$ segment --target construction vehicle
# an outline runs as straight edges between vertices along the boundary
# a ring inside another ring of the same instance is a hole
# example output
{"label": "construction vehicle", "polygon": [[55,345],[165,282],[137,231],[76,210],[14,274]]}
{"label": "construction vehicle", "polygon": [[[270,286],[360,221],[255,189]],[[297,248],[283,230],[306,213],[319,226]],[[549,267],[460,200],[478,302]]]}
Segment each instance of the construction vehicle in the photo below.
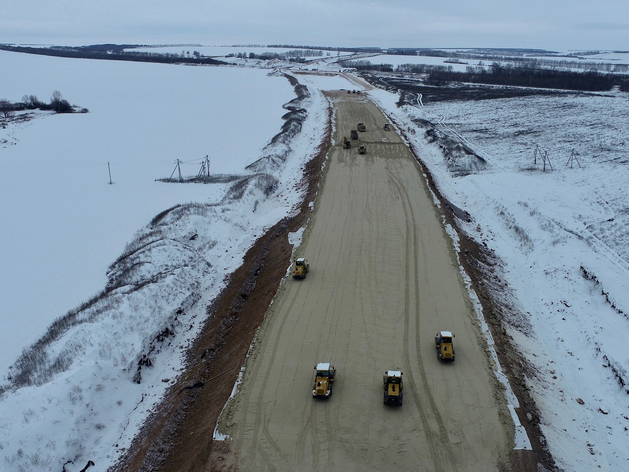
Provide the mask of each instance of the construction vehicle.
{"label": "construction vehicle", "polygon": [[366,130],[366,125],[365,127],[364,123],[358,123],[357,127],[358,131],[363,132],[367,131]]}
{"label": "construction vehicle", "polygon": [[329,363],[319,363],[315,366],[316,374],[312,394],[314,398],[329,398],[332,394],[332,387],[334,382],[335,372],[335,368]]}
{"label": "construction vehicle", "polygon": [[304,258],[296,258],[293,273],[293,278],[305,279],[307,274],[309,270],[309,265],[308,261]]}
{"label": "construction vehicle", "polygon": [[358,134],[356,130],[351,130],[350,135],[352,140],[358,140]]}
{"label": "construction vehicle", "polygon": [[345,137],[343,138],[344,148],[346,149],[350,149],[351,147],[351,141]]}
{"label": "construction vehicle", "polygon": [[385,123],[384,126],[384,131],[390,131],[390,127],[389,123]]}
{"label": "construction vehicle", "polygon": [[363,145],[361,145],[358,150],[359,154],[366,154],[366,147]]}
{"label": "construction vehicle", "polygon": [[455,353],[453,345],[453,339],[455,336],[452,332],[448,331],[441,331],[435,335],[435,347],[437,351],[437,356],[440,361],[455,361]]}
{"label": "construction vehicle", "polygon": [[401,371],[389,370],[384,373],[383,379],[384,393],[384,398],[383,402],[385,405],[402,406],[403,400],[403,382],[402,377],[403,373]]}

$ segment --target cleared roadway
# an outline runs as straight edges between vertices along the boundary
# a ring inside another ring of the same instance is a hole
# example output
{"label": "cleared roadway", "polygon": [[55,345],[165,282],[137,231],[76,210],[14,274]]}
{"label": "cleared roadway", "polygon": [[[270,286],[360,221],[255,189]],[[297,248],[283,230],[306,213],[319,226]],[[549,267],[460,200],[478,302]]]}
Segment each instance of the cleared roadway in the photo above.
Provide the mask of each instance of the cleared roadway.
{"label": "cleared roadway", "polygon": [[[494,376],[475,317],[439,215],[412,154],[393,129],[387,132],[382,129],[386,119],[370,101],[360,95],[336,94],[336,138],[314,212],[298,254],[311,262],[311,270],[305,281],[286,280],[266,317],[247,365],[241,389],[220,419],[220,432],[230,434],[233,454],[229,462],[242,471],[279,470],[347,470],[484,471],[496,470],[512,448],[513,430],[502,393]],[[404,405],[400,408],[383,407],[382,373],[389,368],[404,371]],[[338,369],[333,394],[327,402],[311,398],[316,362],[330,362]],[[455,332],[456,362],[448,364],[438,362],[434,346],[434,334],[441,329]],[[342,140],[358,122],[365,122],[368,131],[359,134],[368,154],[359,156],[356,141],[348,151],[342,148]]]}

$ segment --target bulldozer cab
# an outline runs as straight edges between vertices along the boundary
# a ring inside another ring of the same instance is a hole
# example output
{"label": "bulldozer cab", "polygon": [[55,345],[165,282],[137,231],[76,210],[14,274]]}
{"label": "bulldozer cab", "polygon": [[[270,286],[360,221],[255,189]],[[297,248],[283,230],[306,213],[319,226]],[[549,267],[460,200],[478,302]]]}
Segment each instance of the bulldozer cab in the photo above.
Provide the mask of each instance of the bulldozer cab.
{"label": "bulldozer cab", "polygon": [[332,392],[332,385],[334,381],[335,369],[330,363],[320,363],[315,366],[316,373],[315,378],[315,382],[312,393],[313,397],[318,397],[327,398],[331,396]]}
{"label": "bulldozer cab", "polygon": [[437,333],[435,337],[435,347],[436,347],[439,360],[443,360],[454,361],[455,355],[453,344],[453,339],[455,335],[449,331],[442,331]]}
{"label": "bulldozer cab", "polygon": [[308,261],[304,258],[297,258],[295,261],[295,265],[293,271],[293,278],[305,278],[307,273],[309,270],[309,266]]}
{"label": "bulldozer cab", "polygon": [[384,391],[384,405],[394,405],[401,406],[403,399],[403,390],[402,371],[390,371],[385,372],[383,377]]}

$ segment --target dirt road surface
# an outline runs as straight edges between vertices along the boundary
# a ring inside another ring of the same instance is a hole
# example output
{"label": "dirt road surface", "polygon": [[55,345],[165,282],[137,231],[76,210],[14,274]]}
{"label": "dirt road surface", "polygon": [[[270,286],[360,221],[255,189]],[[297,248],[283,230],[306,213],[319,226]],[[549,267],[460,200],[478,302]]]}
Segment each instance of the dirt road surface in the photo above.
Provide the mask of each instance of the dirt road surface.
{"label": "dirt road surface", "polygon": [[[412,154],[394,131],[383,131],[386,120],[378,109],[363,96],[337,94],[334,99],[337,110],[335,142],[312,218],[297,254],[308,258],[312,269],[305,280],[286,279],[265,319],[247,363],[240,389],[220,419],[220,432],[231,436],[225,468],[243,471],[276,470],[358,470],[475,471],[502,470],[513,444],[513,427],[481,335],[440,216]],[[404,372],[404,406],[397,408],[383,406],[382,374],[386,369],[398,369]],[[337,369],[332,398],[325,400],[312,399],[315,363],[331,362]],[[438,362],[433,337],[441,329],[455,332],[456,362],[447,364]],[[367,128],[350,150],[342,148],[342,138],[361,121]],[[358,144],[367,146],[367,155],[358,155]]]}

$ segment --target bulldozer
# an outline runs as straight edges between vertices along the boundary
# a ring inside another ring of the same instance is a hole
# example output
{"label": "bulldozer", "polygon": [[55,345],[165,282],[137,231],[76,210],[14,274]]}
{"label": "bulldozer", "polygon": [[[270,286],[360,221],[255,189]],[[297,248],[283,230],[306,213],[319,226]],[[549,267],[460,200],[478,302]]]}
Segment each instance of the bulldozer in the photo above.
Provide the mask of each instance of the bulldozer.
{"label": "bulldozer", "polygon": [[361,145],[358,150],[359,154],[366,154],[366,147],[363,145]]}
{"label": "bulldozer", "polygon": [[316,372],[315,381],[312,392],[313,398],[329,398],[332,394],[332,387],[334,382],[335,372],[335,368],[329,363],[318,363],[315,367]]}
{"label": "bulldozer", "polygon": [[403,373],[401,371],[389,370],[384,373],[383,379],[384,393],[384,399],[383,401],[384,405],[398,406],[402,406],[403,400],[403,382],[402,377]]}
{"label": "bulldozer", "polygon": [[309,270],[309,265],[308,261],[304,258],[296,258],[293,270],[293,275],[292,273],[293,278],[305,279],[307,274]]}
{"label": "bulldozer", "polygon": [[440,361],[455,361],[455,353],[453,343],[453,339],[455,336],[452,332],[448,331],[441,331],[435,335],[435,347],[437,351],[437,356]]}
{"label": "bulldozer", "polygon": [[365,132],[366,131],[366,127],[364,123],[358,123],[357,128],[357,130],[361,132]]}
{"label": "bulldozer", "polygon": [[390,131],[390,127],[389,123],[385,123],[384,126],[384,131]]}

